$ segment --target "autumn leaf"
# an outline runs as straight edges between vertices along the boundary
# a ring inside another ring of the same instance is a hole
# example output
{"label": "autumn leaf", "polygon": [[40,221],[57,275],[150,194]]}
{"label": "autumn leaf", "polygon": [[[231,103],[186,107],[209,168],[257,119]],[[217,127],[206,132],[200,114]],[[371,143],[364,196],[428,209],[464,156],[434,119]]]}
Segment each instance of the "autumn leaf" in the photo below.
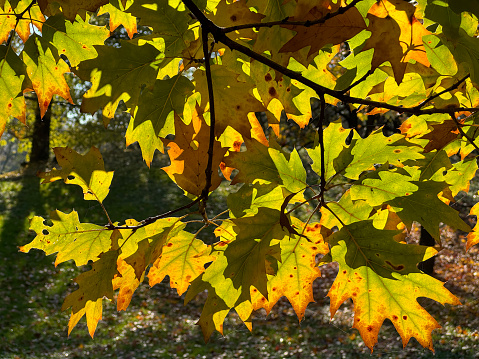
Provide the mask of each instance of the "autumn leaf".
{"label": "autumn leaf", "polygon": [[128,1],[126,6],[123,6],[121,2],[117,0],[112,0],[109,4],[103,5],[99,10],[97,15],[99,16],[109,12],[109,22],[110,32],[112,32],[122,24],[125,29],[130,39],[132,39],[134,34],[137,33],[137,18],[124,11],[129,8],[133,2],[132,0]]}
{"label": "autumn leaf", "polygon": [[103,5],[107,4],[109,0],[78,0],[74,1],[58,0],[38,0],[38,3],[43,13],[50,15],[47,11],[49,5],[53,3],[59,4],[62,8],[62,12],[67,19],[73,22],[78,14],[84,19],[86,15],[86,11],[94,12]]}
{"label": "autumn leaf", "polygon": [[86,265],[90,260],[97,261],[101,254],[109,250],[111,246],[111,235],[113,234],[104,227],[88,223],[81,223],[76,211],[67,214],[57,210],[50,213],[50,219],[53,223],[52,226],[45,225],[43,217],[34,216],[30,223],[30,229],[36,233],[36,237],[27,245],[20,247],[21,252],[28,253],[33,247],[42,250],[48,255],[58,252],[54,265],[73,259],[77,266]]}
{"label": "autumn leaf", "polygon": [[[329,19],[322,23],[310,26],[288,25],[281,25],[296,32],[296,35],[281,48],[278,52],[295,52],[305,47],[310,46],[308,57],[316,53],[327,44],[337,45],[353,37],[367,27],[363,18],[356,7],[352,7],[342,14]],[[300,18],[292,17],[290,21],[312,21],[322,18],[327,14],[338,10],[338,7],[326,1],[324,1],[311,8],[306,16]]]}
{"label": "autumn leaf", "polygon": [[293,219],[293,223],[305,237],[294,235],[280,241],[281,251],[281,259],[278,265],[277,271],[268,282],[268,299],[261,295],[256,288],[252,288],[252,305],[254,309],[264,308],[268,314],[281,297],[286,296],[292,305],[300,321],[303,319],[306,308],[310,302],[314,302],[313,295],[313,281],[322,275],[316,263],[316,256],[320,254],[324,255],[329,253],[329,248],[323,239],[330,233],[318,224],[310,224],[306,225],[297,219]]}
{"label": "autumn leaf", "polygon": [[109,192],[109,188],[113,177],[113,171],[109,172],[105,171],[103,159],[99,151],[96,147],[92,147],[86,155],[81,155],[70,148],[55,147],[54,151],[58,162],[62,169],[53,169],[48,172],[43,172],[38,175],[43,179],[42,183],[48,183],[63,179],[66,184],[75,184],[82,188],[85,200],[95,200],[101,203],[105,199]]}
{"label": "autumn leaf", "polygon": [[429,142],[424,148],[424,152],[429,152],[435,149],[439,150],[443,148],[448,144],[459,137],[459,131],[456,124],[453,120],[447,120],[443,122],[438,124],[431,124],[432,131],[422,136],[421,138],[430,140]]}
{"label": "autumn leaf", "polygon": [[[171,164],[163,169],[168,175],[179,187],[192,194],[198,196],[201,194],[206,184],[206,176],[205,172],[208,160],[209,136],[210,130],[203,117],[201,110],[197,107],[195,116],[190,124],[186,125],[180,120],[175,121],[176,130],[175,141],[164,141],[165,145],[169,147],[168,154],[170,158]],[[221,147],[221,143],[215,140],[214,145],[212,167],[213,171],[210,190],[211,191],[217,188],[222,181],[216,170],[219,166],[227,149]]]}
{"label": "autumn leaf", "polygon": [[88,330],[92,338],[93,337],[98,321],[102,319],[102,304],[103,296],[113,300],[113,288],[112,281],[117,272],[117,265],[118,251],[108,251],[102,255],[100,259],[92,264],[92,269],[79,275],[74,281],[80,286],[77,290],[67,296],[62,306],[62,311],[72,307],[72,312],[69,323],[69,335],[73,328],[78,322],[82,316],[86,314]]}
{"label": "autumn leaf", "polygon": [[161,254],[151,267],[148,274],[149,282],[150,286],[160,283],[167,274],[170,279],[170,286],[177,289],[178,295],[182,295],[187,289],[191,282],[204,272],[205,268],[205,264],[212,261],[214,257],[210,256],[211,247],[207,245],[190,233],[185,231],[182,231],[177,234],[169,238],[168,242],[164,244]]}
{"label": "autumn leaf", "polygon": [[[237,74],[223,67],[212,67],[212,77],[214,92],[216,119],[215,135],[220,136],[229,125],[236,130],[245,138],[251,138],[251,126],[247,119],[248,113],[253,112],[260,112],[266,110],[262,103],[255,98],[251,93],[253,89],[253,84],[245,82],[239,80]],[[205,109],[208,99],[208,95],[205,71],[197,70],[194,74],[196,85],[196,90],[202,94],[202,108]]]}
{"label": "autumn leaf", "polygon": [[25,113],[26,113],[24,96],[22,96],[24,80],[26,76],[26,67],[14,52],[6,46],[0,45],[0,106],[4,109],[0,115],[0,137],[3,133],[7,122],[10,118],[15,117],[24,123],[26,118]]}
{"label": "autumn leaf", "polygon": [[346,299],[351,298],[354,304],[354,328],[358,329],[365,343],[372,351],[384,319],[389,319],[400,334],[404,347],[413,336],[420,344],[432,350],[432,342],[431,331],[441,326],[434,319],[417,301],[418,297],[430,298],[442,304],[460,304],[459,300],[444,287],[442,282],[421,272],[417,267],[417,263],[433,256],[436,252],[433,248],[399,243],[392,238],[398,232],[375,229],[370,221],[364,221],[345,226],[338,232],[329,237],[332,257],[339,265],[339,272],[328,294],[331,301],[330,307],[332,318],[340,306]]}
{"label": "autumn leaf", "polygon": [[414,16],[415,7],[408,3],[403,2],[399,0],[385,0],[373,5],[369,11],[367,18],[370,24],[367,28],[372,34],[363,47],[363,51],[370,49],[374,49],[374,53],[371,65],[374,70],[388,60],[390,62],[394,72],[394,76],[398,85],[402,81],[406,69],[406,65],[409,60],[414,60],[426,66],[430,65],[423,43],[422,37],[431,34],[425,28]]}
{"label": "autumn leaf", "polygon": [[31,36],[25,44],[23,55],[23,59],[27,67],[27,72],[38,98],[41,116],[43,117],[48,108],[51,100],[54,95],[58,95],[73,104],[73,101],[70,95],[69,87],[64,77],[65,73],[70,72],[70,68],[59,56],[56,49],[52,48],[46,43],[41,40],[44,38],[37,36]]}

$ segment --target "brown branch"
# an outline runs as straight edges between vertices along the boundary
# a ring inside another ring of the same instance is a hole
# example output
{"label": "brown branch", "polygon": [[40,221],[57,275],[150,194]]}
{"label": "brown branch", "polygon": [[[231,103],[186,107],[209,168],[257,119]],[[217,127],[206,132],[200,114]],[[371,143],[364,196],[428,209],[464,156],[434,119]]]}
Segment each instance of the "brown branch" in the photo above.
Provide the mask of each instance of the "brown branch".
{"label": "brown branch", "polygon": [[245,24],[228,27],[221,28],[221,30],[224,34],[235,31],[245,29],[249,29],[253,28],[257,29],[265,27],[269,27],[270,28],[277,25],[302,26],[306,27],[310,27],[319,24],[323,24],[328,20],[336,16],[343,14],[362,0],[355,0],[346,6],[341,7],[336,11],[332,13],[329,13],[322,17],[322,18],[311,21],[312,20],[302,21],[290,21],[288,17],[278,21],[274,21],[259,23],[255,23]]}
{"label": "brown branch", "polygon": [[326,190],[325,166],[325,157],[324,138],[324,134],[323,127],[325,116],[325,108],[326,104],[325,99],[323,93],[318,93],[320,100],[320,109],[319,126],[318,131],[319,139],[319,143],[321,154],[321,160],[320,183],[320,191],[321,189],[320,198],[320,206],[324,205],[324,194]]}
{"label": "brown branch", "polygon": [[464,132],[461,125],[458,121],[454,114],[450,114],[452,119],[455,123],[458,130],[461,134],[464,137],[472,144],[475,149],[479,151],[479,147],[474,143],[474,139],[473,139]]}
{"label": "brown branch", "polygon": [[208,162],[205,170],[206,180],[205,186],[202,191],[201,196],[200,211],[205,221],[208,222],[206,215],[206,203],[211,185],[212,173],[213,154],[215,137],[215,116],[214,95],[210,59],[210,53],[208,47],[208,37],[209,33],[207,28],[202,25],[201,27],[202,33],[203,50],[205,58],[205,67],[208,90],[209,103],[210,109],[210,126],[208,154]]}
{"label": "brown branch", "polygon": [[424,110],[412,107],[410,108],[392,105],[382,102],[368,100],[354,97],[344,94],[343,91],[333,90],[318,84],[300,74],[283,66],[264,56],[255,52],[249,48],[229,38],[223,33],[221,28],[208,19],[192,0],[183,0],[184,3],[200,22],[214,37],[217,42],[221,42],[232,50],[238,51],[244,54],[297,81],[319,93],[323,93],[331,96],[345,103],[358,104],[391,110],[401,113],[407,113],[415,115],[446,113],[448,114],[465,111],[474,112],[479,111],[479,108],[459,108],[437,109],[430,109]]}

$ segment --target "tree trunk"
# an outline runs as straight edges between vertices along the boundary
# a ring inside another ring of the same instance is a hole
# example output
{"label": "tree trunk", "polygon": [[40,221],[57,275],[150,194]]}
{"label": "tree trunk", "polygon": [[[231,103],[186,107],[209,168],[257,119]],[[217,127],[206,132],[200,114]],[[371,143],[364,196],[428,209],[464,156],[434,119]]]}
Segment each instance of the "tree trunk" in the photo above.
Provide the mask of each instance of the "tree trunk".
{"label": "tree trunk", "polygon": [[35,112],[35,119],[32,138],[32,147],[30,155],[30,164],[37,163],[47,163],[49,159],[50,153],[50,136],[51,114],[51,103],[48,109],[43,118],[41,118],[40,109],[37,103],[36,105]]}

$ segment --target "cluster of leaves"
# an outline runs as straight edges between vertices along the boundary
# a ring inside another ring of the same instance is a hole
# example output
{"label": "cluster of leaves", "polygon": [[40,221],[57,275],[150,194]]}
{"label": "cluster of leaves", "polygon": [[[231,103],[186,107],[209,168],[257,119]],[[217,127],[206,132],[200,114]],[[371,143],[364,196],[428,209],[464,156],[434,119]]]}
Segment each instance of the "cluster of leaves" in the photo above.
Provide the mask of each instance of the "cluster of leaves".
{"label": "cluster of leaves", "polygon": [[[354,303],[354,326],[372,351],[384,319],[390,319],[406,344],[412,336],[432,350],[431,331],[440,326],[416,300],[423,296],[444,304],[459,304],[459,300],[439,281],[421,272],[416,264],[436,254],[436,249],[406,243],[406,235],[414,220],[424,226],[439,243],[440,222],[469,233],[468,248],[479,241],[478,227],[471,230],[448,205],[460,191],[466,191],[477,169],[476,159],[479,94],[479,73],[477,28],[479,12],[475,2],[422,0],[412,3],[398,0],[293,0],[278,2],[255,0],[110,0],[68,1],[58,0],[1,0],[0,59],[0,104],[5,110],[0,116],[0,129],[10,117],[25,119],[24,92],[35,90],[43,115],[53,95],[72,100],[64,74],[70,72],[93,84],[81,101],[82,112],[94,113],[101,109],[106,126],[122,102],[131,116],[126,136],[127,145],[138,141],[148,166],[156,150],[167,151],[171,164],[163,170],[192,200],[187,205],[147,219],[114,222],[104,207],[107,225],[82,223],[76,213],[51,212],[49,224],[41,217],[32,218],[31,228],[38,235],[20,251],[38,248],[48,254],[57,253],[56,264],[72,259],[78,267],[90,264],[92,268],[76,278],[78,289],[67,296],[62,309],[71,309],[69,332],[85,314],[91,336],[102,315],[103,298],[117,301],[118,310],[126,309],[137,287],[147,275],[151,287],[168,276],[172,287],[188,301],[206,289],[208,295],[199,323],[207,340],[215,330],[221,332],[225,317],[233,308],[250,330],[252,312],[263,308],[268,312],[283,295],[290,301],[300,320],[313,297],[312,284],[320,275],[319,265],[332,261],[339,263],[339,273],[330,290],[331,316],[350,297]],[[40,175],[45,183],[60,180],[82,187],[85,200],[104,202],[114,173],[106,171],[99,151],[93,148],[84,156],[67,147],[54,149],[60,168]],[[401,125],[401,132],[388,137],[379,129],[365,138],[335,122],[325,122],[325,107],[341,103],[371,115],[390,111],[411,116]],[[319,130],[313,145],[301,157],[298,151],[287,152],[276,143],[282,114],[303,128],[314,120]],[[227,199],[229,211],[210,219],[206,215],[208,196],[224,178],[237,188]],[[207,244],[186,229],[196,205],[205,225],[214,225],[216,238]],[[112,46],[104,44],[112,31],[122,24],[131,39]],[[90,18],[90,12],[109,13],[109,27],[92,25]],[[326,192],[339,186],[345,190],[338,202],[325,201]],[[307,183],[305,161],[319,175],[319,183]],[[272,131],[267,137],[255,114],[265,113]],[[16,32],[25,45],[17,54],[10,46]],[[311,98],[320,102],[320,113],[312,119]],[[347,45],[350,54],[338,63],[338,54]],[[301,221],[296,213],[308,208],[309,219]],[[150,30],[136,35],[138,24]],[[311,223],[314,214],[320,215],[319,223]],[[330,63],[336,63],[336,71],[329,72]],[[475,216],[479,211],[477,204],[470,212]]]}

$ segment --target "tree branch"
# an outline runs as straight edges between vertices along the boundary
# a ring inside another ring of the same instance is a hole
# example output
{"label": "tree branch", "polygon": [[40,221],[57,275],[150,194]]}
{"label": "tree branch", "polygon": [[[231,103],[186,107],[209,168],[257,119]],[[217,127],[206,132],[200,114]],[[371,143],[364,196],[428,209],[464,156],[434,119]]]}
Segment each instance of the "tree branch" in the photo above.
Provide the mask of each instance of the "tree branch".
{"label": "tree branch", "polygon": [[215,116],[214,95],[210,59],[210,53],[208,47],[208,35],[209,33],[207,27],[201,26],[203,52],[205,57],[205,65],[210,111],[210,126],[208,154],[208,162],[205,170],[206,180],[205,186],[201,194],[200,212],[207,224],[208,220],[206,216],[206,203],[211,185],[212,171],[213,153],[215,137]]}
{"label": "tree branch", "polygon": [[316,25],[325,23],[326,21],[339,15],[343,14],[362,0],[355,0],[346,6],[340,7],[336,12],[329,13],[322,17],[322,18],[311,21],[312,20],[302,21],[290,21],[288,17],[278,21],[274,21],[259,23],[255,23],[245,24],[228,27],[221,28],[221,30],[224,34],[238,30],[255,28],[256,29],[267,27],[271,28],[272,27],[278,25],[300,26],[309,27]]}
{"label": "tree branch", "polygon": [[319,93],[323,93],[331,96],[345,103],[358,104],[391,110],[400,113],[408,113],[414,115],[434,114],[445,113],[449,114],[463,111],[474,112],[479,111],[479,108],[459,108],[437,109],[429,109],[423,110],[419,108],[411,107],[410,108],[388,104],[383,102],[373,101],[354,97],[344,94],[343,91],[333,90],[318,84],[300,74],[283,66],[264,56],[255,52],[249,48],[229,38],[222,32],[222,28],[218,26],[208,19],[192,0],[183,0],[184,3],[200,22],[214,37],[217,42],[221,42],[232,50],[238,51],[244,54],[297,81]]}

